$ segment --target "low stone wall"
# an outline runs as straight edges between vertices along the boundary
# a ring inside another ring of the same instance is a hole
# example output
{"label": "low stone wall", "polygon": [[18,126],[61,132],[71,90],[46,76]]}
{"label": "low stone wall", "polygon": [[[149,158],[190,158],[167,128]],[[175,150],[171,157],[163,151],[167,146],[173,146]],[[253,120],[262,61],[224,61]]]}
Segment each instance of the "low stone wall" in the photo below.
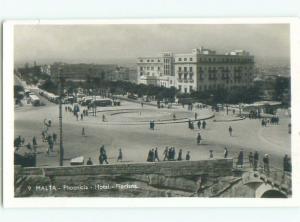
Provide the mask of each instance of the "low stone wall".
{"label": "low stone wall", "polygon": [[107,197],[169,197],[180,196],[187,197],[191,196],[206,197],[218,197],[236,183],[238,178],[232,175],[233,159],[211,159],[213,160],[191,161],[178,161],[147,163],[134,163],[85,166],[45,167],[41,168],[29,167],[24,168],[17,166],[15,168],[15,197],[46,197],[50,196],[65,197],[92,197],[96,196]]}

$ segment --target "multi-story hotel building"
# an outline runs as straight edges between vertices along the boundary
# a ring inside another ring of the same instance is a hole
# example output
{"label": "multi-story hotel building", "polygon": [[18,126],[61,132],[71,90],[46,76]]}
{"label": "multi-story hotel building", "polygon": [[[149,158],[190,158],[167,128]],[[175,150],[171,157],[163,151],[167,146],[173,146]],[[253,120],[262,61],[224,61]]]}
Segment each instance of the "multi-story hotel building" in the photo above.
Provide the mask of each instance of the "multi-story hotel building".
{"label": "multi-story hotel building", "polygon": [[214,51],[202,47],[199,49],[193,49],[191,53],[181,54],[163,53],[156,57],[139,57],[137,63],[138,79],[138,83],[158,85],[168,87],[174,86],[183,93],[189,93],[194,90],[200,91],[221,88],[231,88],[237,86],[247,87],[251,85],[253,80],[254,62],[254,57],[244,50],[237,50],[222,54],[218,54]]}

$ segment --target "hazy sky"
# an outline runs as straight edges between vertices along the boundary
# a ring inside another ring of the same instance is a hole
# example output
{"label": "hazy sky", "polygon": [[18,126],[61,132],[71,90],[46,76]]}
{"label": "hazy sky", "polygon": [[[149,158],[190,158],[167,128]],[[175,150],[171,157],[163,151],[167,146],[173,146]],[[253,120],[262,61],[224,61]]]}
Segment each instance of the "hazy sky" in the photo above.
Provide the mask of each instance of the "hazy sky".
{"label": "hazy sky", "polygon": [[150,55],[156,55],[163,51],[167,51],[188,53],[194,48],[202,46],[215,50],[220,54],[233,49],[244,49],[248,51],[260,60],[280,59],[288,61],[290,52],[289,31],[289,25],[284,24],[264,25],[199,25],[16,25],[14,37],[15,43],[15,62],[18,63],[30,62],[35,60],[40,63],[44,62],[63,61],[67,62],[114,63],[122,60],[135,62],[135,58],[139,56]]}

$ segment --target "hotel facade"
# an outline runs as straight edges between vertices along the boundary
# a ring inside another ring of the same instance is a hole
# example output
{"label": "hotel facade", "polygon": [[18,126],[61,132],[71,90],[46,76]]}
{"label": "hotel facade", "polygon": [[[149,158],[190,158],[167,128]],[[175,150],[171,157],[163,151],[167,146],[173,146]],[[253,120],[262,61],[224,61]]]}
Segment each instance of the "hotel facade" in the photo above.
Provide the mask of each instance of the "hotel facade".
{"label": "hotel facade", "polygon": [[244,50],[236,50],[223,54],[218,54],[214,51],[202,47],[191,50],[192,52],[183,54],[167,52],[155,57],[139,57],[137,61],[138,83],[142,84],[169,87],[175,87],[183,93],[189,93],[193,91],[199,91],[212,90],[220,88],[224,88],[229,89],[237,86],[242,87],[246,87],[251,86],[254,76],[254,57]]}

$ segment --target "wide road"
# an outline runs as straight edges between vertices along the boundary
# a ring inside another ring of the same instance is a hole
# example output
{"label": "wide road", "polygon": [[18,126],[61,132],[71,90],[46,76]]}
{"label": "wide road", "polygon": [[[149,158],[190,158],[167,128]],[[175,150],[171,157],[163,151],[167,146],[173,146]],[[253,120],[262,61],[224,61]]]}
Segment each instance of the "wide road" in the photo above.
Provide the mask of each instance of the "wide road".
{"label": "wide road", "polygon": [[[167,109],[160,109],[144,105],[145,111],[116,115],[112,116],[110,112],[98,112],[97,117],[92,116],[84,117],[84,120],[76,120],[72,113],[63,111],[63,128],[65,156],[65,165],[69,165],[68,159],[83,155],[86,161],[90,156],[94,164],[98,164],[99,149],[100,145],[104,144],[109,158],[109,162],[115,162],[118,155],[118,149],[122,147],[123,155],[123,161],[138,162],[145,162],[149,149],[159,147],[160,157],[163,158],[163,151],[166,146],[174,146],[176,149],[176,157],[180,148],[183,150],[183,157],[185,157],[186,151],[190,151],[193,160],[206,159],[209,157],[209,150],[213,150],[215,157],[219,158],[223,156],[223,150],[225,146],[229,149],[229,157],[236,156],[241,148],[245,151],[245,157],[251,151],[259,150],[260,158],[266,153],[270,154],[271,161],[271,165],[282,168],[282,159],[285,154],[291,155],[291,139],[288,133],[288,125],[290,119],[284,112],[280,112],[280,124],[266,127],[261,127],[260,120],[246,120],[223,122],[213,121],[228,118],[224,112],[215,113],[215,118],[207,120],[207,126],[205,130],[189,130],[186,122],[162,124],[157,124],[155,130],[150,130],[148,122],[140,123],[139,119],[151,117],[151,113],[153,113],[153,118],[165,118],[174,112]],[[49,130],[50,133],[54,132],[59,136],[58,119],[58,106],[48,102],[44,107],[33,107],[29,105],[19,108],[15,110],[15,136],[20,135],[25,138],[26,142],[31,142],[33,136],[36,136],[38,140],[38,166],[54,166],[59,164],[58,160],[59,156],[57,152],[59,148],[58,144],[55,145],[55,151],[49,156],[46,154],[47,144],[42,142],[41,137],[41,133],[44,119],[51,119],[53,125]],[[113,109],[142,109],[139,104],[127,102],[123,102],[121,106]],[[175,112],[188,118],[193,118],[194,113],[178,108]],[[209,110],[198,110],[198,118],[209,116]],[[201,146],[196,144],[196,136],[200,132],[203,139]],[[233,136],[229,136],[228,129],[230,125],[233,129]],[[108,122],[102,122],[102,113],[106,115]],[[85,129],[86,136],[80,136],[83,126]],[[117,123],[129,121],[136,124],[119,124]]]}

